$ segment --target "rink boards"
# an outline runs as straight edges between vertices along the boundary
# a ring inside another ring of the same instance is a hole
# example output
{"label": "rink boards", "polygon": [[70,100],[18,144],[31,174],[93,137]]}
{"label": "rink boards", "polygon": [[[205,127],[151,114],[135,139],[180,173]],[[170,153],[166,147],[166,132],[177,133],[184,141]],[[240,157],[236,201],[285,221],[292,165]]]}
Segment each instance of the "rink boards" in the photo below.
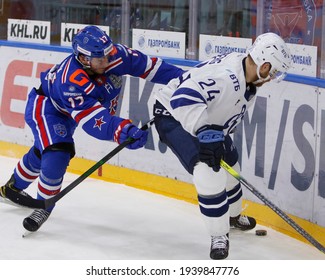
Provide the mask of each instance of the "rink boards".
{"label": "rink boards", "polygon": [[[246,115],[235,133],[234,140],[239,150],[243,176],[278,207],[289,214],[316,238],[320,241],[325,241],[325,126],[325,91],[316,79],[308,79],[308,84],[304,82],[304,77],[294,76],[296,82],[285,81],[279,84],[269,84],[260,90],[255,103]],[[19,158],[33,142],[32,135],[24,120],[24,111],[27,95],[31,88],[39,86],[39,73],[52,65],[59,62],[72,51],[68,48],[30,44],[12,43],[1,41],[0,46],[2,56],[0,86],[0,128],[1,154]],[[114,157],[95,175],[109,181],[120,182],[136,187],[196,203],[195,189],[191,183],[191,178],[185,171],[173,154],[159,140],[154,127],[150,129],[148,144],[144,148],[136,151],[124,150]],[[118,114],[123,117],[132,119],[135,124],[143,124],[152,117],[153,93],[161,87],[134,77],[125,77]],[[72,161],[68,170],[80,174],[117,146],[115,143],[96,140],[78,128],[75,135],[77,156]],[[257,217],[260,223],[268,225],[293,236],[299,237],[289,226],[258,201],[256,197],[245,191],[246,212]],[[179,65],[185,69],[195,62],[175,59],[168,61]]]}

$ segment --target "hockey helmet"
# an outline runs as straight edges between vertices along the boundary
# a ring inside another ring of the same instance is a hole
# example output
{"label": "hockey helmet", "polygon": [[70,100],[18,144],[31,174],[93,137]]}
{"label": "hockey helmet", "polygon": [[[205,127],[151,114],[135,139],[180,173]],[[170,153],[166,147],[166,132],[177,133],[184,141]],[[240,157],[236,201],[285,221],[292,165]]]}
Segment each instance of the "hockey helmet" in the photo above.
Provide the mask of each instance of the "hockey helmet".
{"label": "hockey helmet", "polygon": [[259,72],[262,65],[267,62],[271,64],[271,68],[269,72],[269,76],[271,80],[275,80],[279,82],[283,80],[291,66],[291,56],[289,48],[281,37],[274,33],[269,32],[258,36],[255,41],[253,45],[248,49],[248,54],[250,55],[257,66],[257,74],[260,80],[261,78]]}
{"label": "hockey helmet", "polygon": [[82,29],[74,36],[72,44],[74,54],[78,57],[79,54],[82,54],[86,56],[91,58],[96,57],[98,58],[106,56],[112,52],[114,48],[112,41],[105,31],[102,30],[96,26],[87,26]]}

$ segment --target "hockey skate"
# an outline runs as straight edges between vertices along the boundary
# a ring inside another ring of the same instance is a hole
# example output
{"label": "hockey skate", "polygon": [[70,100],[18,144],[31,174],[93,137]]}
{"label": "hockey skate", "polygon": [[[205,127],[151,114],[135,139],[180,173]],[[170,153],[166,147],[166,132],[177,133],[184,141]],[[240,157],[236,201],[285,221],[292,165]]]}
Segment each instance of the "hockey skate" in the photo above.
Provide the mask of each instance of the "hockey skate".
{"label": "hockey skate", "polygon": [[[12,175],[8,182],[3,186],[0,187],[0,201],[4,202],[5,203],[19,207],[24,207],[18,203],[20,202],[14,200],[14,193],[18,193],[26,197],[32,198],[31,197],[31,196],[24,191],[22,190],[17,189],[14,185],[15,183],[14,175]],[[8,196],[8,192],[11,192],[11,196],[9,198]]]}
{"label": "hockey skate", "polygon": [[32,214],[24,219],[23,221],[23,225],[26,230],[30,232],[34,232],[38,230],[42,225],[49,217],[51,213],[45,210],[41,209],[35,209]]}
{"label": "hockey skate", "polygon": [[253,229],[256,225],[256,220],[252,217],[247,216],[243,215],[239,215],[235,217],[230,217],[230,227],[233,228],[235,228],[244,231]]}
{"label": "hockey skate", "polygon": [[226,235],[218,236],[211,236],[211,241],[210,258],[215,260],[220,259],[224,259],[228,257],[229,247],[229,236],[227,233]]}

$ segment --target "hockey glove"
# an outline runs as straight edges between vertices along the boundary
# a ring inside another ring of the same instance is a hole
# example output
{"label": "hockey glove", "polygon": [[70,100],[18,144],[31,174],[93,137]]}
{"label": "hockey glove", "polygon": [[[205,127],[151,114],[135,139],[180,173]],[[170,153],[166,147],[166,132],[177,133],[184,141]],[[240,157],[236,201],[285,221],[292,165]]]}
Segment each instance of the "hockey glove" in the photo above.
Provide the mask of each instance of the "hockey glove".
{"label": "hockey glove", "polygon": [[197,137],[200,143],[199,152],[199,160],[205,163],[215,171],[218,172],[220,169],[220,162],[223,157],[225,151],[224,144],[224,134],[221,126],[213,125],[207,125],[200,128],[197,132]]}
{"label": "hockey glove", "polygon": [[147,140],[148,135],[148,131],[145,131],[140,129],[134,125],[132,124],[130,120],[123,120],[119,125],[116,130],[114,134],[114,141],[120,144],[130,138],[132,138],[136,140],[128,145],[126,147],[130,149],[136,149],[140,148],[144,146]]}

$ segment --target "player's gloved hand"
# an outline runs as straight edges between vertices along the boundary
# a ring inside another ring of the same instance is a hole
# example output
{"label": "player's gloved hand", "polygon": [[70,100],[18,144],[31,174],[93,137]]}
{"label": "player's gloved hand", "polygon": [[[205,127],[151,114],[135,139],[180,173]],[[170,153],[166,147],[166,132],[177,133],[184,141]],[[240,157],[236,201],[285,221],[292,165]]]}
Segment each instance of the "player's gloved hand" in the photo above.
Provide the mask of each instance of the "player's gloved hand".
{"label": "player's gloved hand", "polygon": [[132,138],[136,140],[125,147],[132,149],[137,149],[143,147],[146,143],[148,135],[148,131],[145,131],[140,129],[136,126],[132,124],[130,120],[123,120],[119,125],[114,134],[114,141],[115,141],[120,144],[127,140],[127,139]]}
{"label": "player's gloved hand", "polygon": [[224,134],[221,126],[213,125],[207,125],[200,128],[196,133],[198,139],[200,143],[199,154],[199,160],[205,163],[215,171],[218,172],[220,169],[220,162],[223,157],[225,151],[224,144]]}

